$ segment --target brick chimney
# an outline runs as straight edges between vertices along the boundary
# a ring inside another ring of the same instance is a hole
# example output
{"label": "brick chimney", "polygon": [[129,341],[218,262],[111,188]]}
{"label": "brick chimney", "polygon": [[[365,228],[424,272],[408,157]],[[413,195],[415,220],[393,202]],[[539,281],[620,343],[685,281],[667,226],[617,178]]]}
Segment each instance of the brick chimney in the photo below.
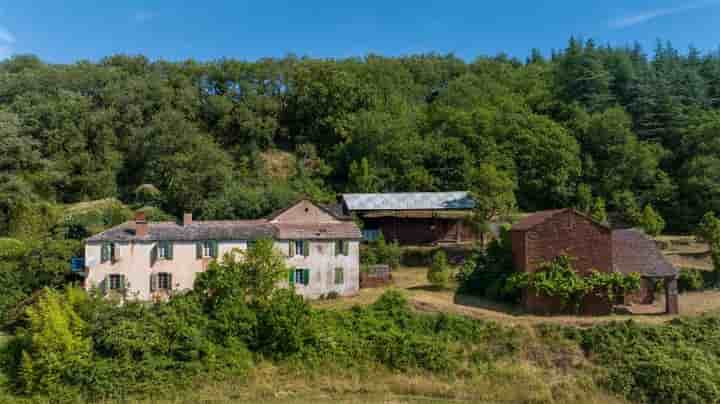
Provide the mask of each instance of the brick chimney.
{"label": "brick chimney", "polygon": [[138,237],[142,237],[147,236],[148,232],[148,224],[146,220],[145,213],[139,211],[135,213],[135,235]]}
{"label": "brick chimney", "polygon": [[192,224],[193,222],[193,216],[191,212],[187,213],[184,213],[183,218],[183,226],[187,226]]}

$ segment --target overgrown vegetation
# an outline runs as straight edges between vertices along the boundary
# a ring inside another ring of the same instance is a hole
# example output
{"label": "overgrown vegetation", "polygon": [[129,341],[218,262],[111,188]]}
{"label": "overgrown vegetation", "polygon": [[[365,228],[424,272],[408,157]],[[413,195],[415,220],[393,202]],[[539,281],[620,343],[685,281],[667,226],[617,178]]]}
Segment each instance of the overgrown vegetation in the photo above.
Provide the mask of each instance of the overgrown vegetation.
{"label": "overgrown vegetation", "polygon": [[507,288],[525,290],[538,295],[558,298],[563,306],[579,310],[584,298],[590,294],[609,301],[611,306],[615,301],[615,297],[634,292],[640,289],[640,274],[625,274],[618,272],[600,272],[594,269],[588,276],[578,272],[573,266],[574,258],[566,255],[560,255],[551,261],[541,263],[535,272],[518,272],[510,277],[507,284]]}
{"label": "overgrown vegetation", "polygon": [[380,233],[378,239],[370,242],[363,246],[360,256],[361,263],[363,266],[368,265],[388,265],[392,270],[397,269],[400,264],[403,251],[397,241],[387,242],[386,241],[382,233]]}

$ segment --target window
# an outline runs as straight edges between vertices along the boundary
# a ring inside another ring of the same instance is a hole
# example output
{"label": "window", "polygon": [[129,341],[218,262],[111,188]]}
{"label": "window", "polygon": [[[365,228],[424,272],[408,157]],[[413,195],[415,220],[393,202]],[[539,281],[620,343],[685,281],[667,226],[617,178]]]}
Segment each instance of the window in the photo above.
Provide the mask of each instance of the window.
{"label": "window", "polygon": [[210,257],[216,258],[218,253],[218,245],[217,241],[211,240],[199,242],[196,245],[196,255],[198,259]]}
{"label": "window", "polygon": [[291,269],[289,275],[289,282],[291,286],[296,284],[305,285],[309,285],[310,275],[310,270],[306,268],[300,268],[298,269]]}
{"label": "window", "polygon": [[157,280],[158,284],[157,288],[163,290],[171,290],[172,288],[172,277],[170,273],[158,273],[157,276]]}
{"label": "window", "polygon": [[108,277],[108,289],[111,290],[117,290],[124,289],[124,275],[118,274],[110,274]]}
{"label": "window", "polygon": [[309,256],[310,246],[309,241],[305,240],[289,240],[289,257],[298,256],[305,256],[305,257]]}
{"label": "window", "polygon": [[203,257],[211,257],[212,255],[212,243],[208,241],[205,241],[203,244]]}
{"label": "window", "polygon": [[337,240],[335,243],[335,255],[337,256],[342,255],[347,256],[349,253],[349,242],[346,240]]}
{"label": "window", "polygon": [[158,244],[158,258],[165,259],[172,259],[172,247],[171,242],[167,241],[163,241]]}
{"label": "window", "polygon": [[115,244],[111,242],[104,242],[101,247],[101,263],[109,261],[115,262],[116,258],[116,251]]}
{"label": "window", "polygon": [[344,272],[343,268],[340,267],[336,268],[334,273],[335,277],[334,282],[336,285],[340,285],[344,283]]}

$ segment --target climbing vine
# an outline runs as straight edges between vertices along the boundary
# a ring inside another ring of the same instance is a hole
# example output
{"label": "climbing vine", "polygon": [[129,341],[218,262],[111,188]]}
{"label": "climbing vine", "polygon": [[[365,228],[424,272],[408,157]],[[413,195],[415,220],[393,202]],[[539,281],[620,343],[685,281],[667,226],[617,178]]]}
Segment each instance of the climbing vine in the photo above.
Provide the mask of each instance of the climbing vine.
{"label": "climbing vine", "polygon": [[612,302],[618,296],[640,290],[640,275],[636,273],[624,274],[615,272],[606,273],[593,270],[589,276],[583,276],[574,269],[572,263],[575,258],[565,255],[561,255],[550,261],[542,263],[535,273],[520,272],[514,275],[508,280],[507,287],[511,289],[532,289],[539,295],[559,298],[564,306],[573,304],[577,310],[583,298],[590,294],[606,297]]}

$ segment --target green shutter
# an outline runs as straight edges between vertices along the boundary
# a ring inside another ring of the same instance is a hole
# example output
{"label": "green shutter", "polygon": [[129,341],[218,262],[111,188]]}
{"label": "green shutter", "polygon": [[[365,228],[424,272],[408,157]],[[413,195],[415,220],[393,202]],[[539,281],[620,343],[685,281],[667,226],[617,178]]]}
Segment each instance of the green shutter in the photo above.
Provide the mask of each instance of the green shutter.
{"label": "green shutter", "polygon": [[125,275],[120,274],[120,288],[121,290],[125,290],[126,288],[126,282]]}
{"label": "green shutter", "polygon": [[294,257],[296,254],[296,244],[295,240],[289,240],[289,254],[288,252],[289,257]]}
{"label": "green shutter", "polygon": [[107,275],[100,283],[99,287],[100,287],[102,293],[105,294],[106,294],[109,288],[109,275]]}
{"label": "green shutter", "polygon": [[289,272],[289,277],[288,279],[290,287],[294,286],[294,274],[295,270],[294,269],[290,269]]}
{"label": "green shutter", "polygon": [[303,269],[303,283],[304,285],[308,285],[309,283],[309,276],[310,270],[308,269]]}
{"label": "green shutter", "polygon": [[158,286],[158,275],[154,273],[150,275],[150,292],[153,292],[157,290]]}
{"label": "green shutter", "polygon": [[210,242],[210,249],[211,255],[213,258],[217,258],[218,256],[218,242],[214,240]]}
{"label": "green shutter", "polygon": [[349,241],[345,240],[343,240],[341,241],[342,251],[342,255],[347,256],[349,255]]}
{"label": "green shutter", "polygon": [[307,240],[306,239],[303,243],[303,255],[304,257],[308,257],[310,253],[310,242]]}
{"label": "green shutter", "polygon": [[110,260],[114,263],[116,260],[116,248],[115,243],[110,243]]}
{"label": "green shutter", "polygon": [[339,267],[335,268],[335,284],[343,284],[344,282],[344,277],[343,268]]}
{"label": "green shutter", "polygon": [[171,260],[173,259],[173,244],[171,241],[167,241],[166,244],[166,259]]}
{"label": "green shutter", "polygon": [[110,252],[109,251],[109,244],[107,243],[103,243],[101,246],[101,263],[107,262],[109,259]]}
{"label": "green shutter", "polygon": [[169,290],[172,290],[173,288],[173,284],[172,273],[168,273],[168,284]]}
{"label": "green shutter", "polygon": [[198,242],[197,244],[196,242],[196,255],[197,259],[199,259],[203,258],[203,244],[202,242]]}
{"label": "green shutter", "polygon": [[334,255],[337,256],[341,255],[342,251],[342,241],[340,240],[336,240],[335,243],[335,248]]}

